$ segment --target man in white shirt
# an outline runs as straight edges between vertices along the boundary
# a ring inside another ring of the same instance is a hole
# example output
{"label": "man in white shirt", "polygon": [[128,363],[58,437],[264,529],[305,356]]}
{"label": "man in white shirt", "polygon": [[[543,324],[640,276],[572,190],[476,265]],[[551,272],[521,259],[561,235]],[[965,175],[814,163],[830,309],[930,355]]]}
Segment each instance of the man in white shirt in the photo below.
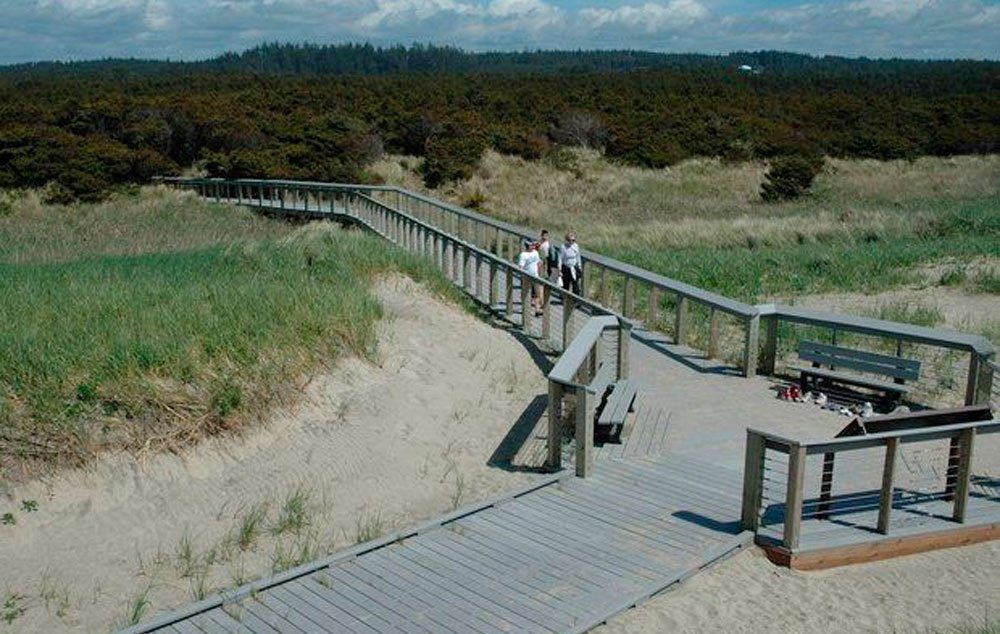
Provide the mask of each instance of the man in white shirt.
{"label": "man in white shirt", "polygon": [[561,276],[563,288],[572,292],[577,295],[581,294],[580,282],[582,278],[582,259],[579,246],[576,241],[575,233],[570,232],[565,237],[565,241],[559,252],[559,268]]}
{"label": "man in white shirt", "polygon": [[[541,258],[538,252],[538,244],[534,242],[529,238],[525,238],[522,252],[519,254],[517,262],[519,268],[535,278],[539,277]],[[536,316],[541,313],[540,298],[540,285],[533,281],[527,281],[522,282],[531,284],[531,303]]]}

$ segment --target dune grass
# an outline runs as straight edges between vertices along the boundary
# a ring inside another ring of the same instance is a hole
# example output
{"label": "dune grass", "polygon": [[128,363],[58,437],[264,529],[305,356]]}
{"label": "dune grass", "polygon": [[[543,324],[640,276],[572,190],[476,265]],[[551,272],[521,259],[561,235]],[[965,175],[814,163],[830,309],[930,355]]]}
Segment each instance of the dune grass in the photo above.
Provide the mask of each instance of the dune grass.
{"label": "dune grass", "polygon": [[[759,189],[766,166],[755,162],[732,165],[705,159],[689,161],[661,171],[614,165],[592,151],[563,150],[536,163],[489,153],[471,179],[429,193],[459,204],[475,203],[485,213],[529,227],[576,231],[584,246],[666,275],[746,301],[763,301],[771,297],[830,291],[877,291],[914,281],[914,268],[946,258],[967,261],[977,257],[1000,258],[1000,156],[933,158],[894,162],[829,160],[808,197],[772,206],[759,201]],[[387,156],[375,169],[389,182],[420,190],[417,159]],[[986,277],[977,287],[987,293],[994,281]]]}
{"label": "dune grass", "polygon": [[[80,464],[99,451],[116,447],[137,450],[179,449],[207,435],[235,429],[265,416],[271,407],[295,396],[295,382],[344,354],[371,356],[375,351],[375,326],[383,311],[367,287],[376,276],[399,270],[443,293],[455,292],[431,266],[368,235],[323,222],[297,227],[237,210],[206,204],[188,196],[155,190],[103,205],[15,210],[2,220],[0,266],[0,372],[0,459],[6,471],[29,465]],[[96,238],[90,231],[66,232],[65,218],[83,218],[117,229],[117,239]]]}

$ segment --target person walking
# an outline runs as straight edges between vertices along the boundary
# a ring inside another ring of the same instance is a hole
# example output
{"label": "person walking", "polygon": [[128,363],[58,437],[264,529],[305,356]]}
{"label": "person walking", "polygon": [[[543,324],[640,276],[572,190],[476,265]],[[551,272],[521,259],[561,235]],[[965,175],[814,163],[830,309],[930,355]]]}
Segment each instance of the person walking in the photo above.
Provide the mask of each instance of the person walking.
{"label": "person walking", "polygon": [[[539,244],[529,238],[525,238],[523,242],[523,251],[519,254],[517,263],[519,268],[533,278],[539,278],[542,261],[538,251]],[[531,306],[536,316],[541,315],[541,310],[540,285],[532,279],[526,279],[522,278],[522,283],[530,284]]]}
{"label": "person walking", "polygon": [[545,279],[551,281],[557,264],[557,259],[556,250],[552,247],[548,230],[544,229],[540,232],[539,250],[539,255],[542,261]]}
{"label": "person walking", "polygon": [[558,253],[558,264],[563,288],[577,295],[581,295],[582,267],[582,259],[579,246],[576,241],[576,234],[572,232],[566,234],[564,243]]}

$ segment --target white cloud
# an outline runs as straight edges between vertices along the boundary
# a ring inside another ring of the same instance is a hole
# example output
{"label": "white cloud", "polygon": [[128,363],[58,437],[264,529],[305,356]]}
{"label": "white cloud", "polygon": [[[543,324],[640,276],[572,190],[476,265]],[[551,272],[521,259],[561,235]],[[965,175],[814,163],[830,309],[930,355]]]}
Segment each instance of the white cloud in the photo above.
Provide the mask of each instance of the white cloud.
{"label": "white cloud", "polygon": [[586,8],[580,11],[581,17],[595,27],[601,27],[609,25],[622,26],[632,29],[639,29],[650,32],[668,28],[688,25],[707,16],[709,11],[696,0],[673,0],[666,4],[654,3],[650,2],[642,5],[626,5],[614,9],[594,8]]}
{"label": "white cloud", "polygon": [[7,3],[0,31],[0,62],[116,56],[206,58],[228,50],[239,50],[263,41],[320,42],[369,41],[378,44],[429,42],[457,45],[472,49],[571,48],[617,48],[717,52],[778,48],[820,54],[920,57],[999,57],[1000,7],[996,0],[845,0],[840,2],[804,0],[796,4],[766,0],[755,10],[724,11],[726,3],[716,0],[583,0],[565,0],[17,0]]}

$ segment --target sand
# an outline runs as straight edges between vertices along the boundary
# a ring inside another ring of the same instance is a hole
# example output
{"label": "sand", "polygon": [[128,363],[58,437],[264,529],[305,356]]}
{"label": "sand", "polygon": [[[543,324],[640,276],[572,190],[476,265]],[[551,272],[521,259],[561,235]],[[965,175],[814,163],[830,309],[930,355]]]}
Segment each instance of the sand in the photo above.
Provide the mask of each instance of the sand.
{"label": "sand", "polygon": [[[347,545],[522,485],[532,476],[489,467],[486,462],[527,406],[546,390],[544,376],[514,337],[434,298],[406,278],[395,277],[381,282],[376,291],[391,316],[380,325],[378,364],[347,358],[330,373],[313,379],[300,406],[275,414],[273,421],[238,438],[213,439],[182,456],[160,455],[141,465],[127,455],[105,456],[90,468],[19,486],[0,499],[0,513],[14,510],[18,524],[0,526],[0,610],[15,617],[10,625],[0,620],[0,632],[101,632],[126,623],[128,613],[148,599],[144,619],[161,610],[183,604],[216,588],[231,586]],[[306,496],[304,523],[294,511],[278,536],[283,504],[299,490]],[[30,513],[19,508],[23,499],[37,502],[38,510]],[[239,544],[240,527],[245,524],[244,549]]]}
{"label": "sand", "polygon": [[788,633],[895,632],[953,632],[1000,619],[1000,541],[931,552],[889,560],[822,571],[800,572],[774,566],[755,548],[741,553],[693,577],[677,588],[626,612],[593,632],[601,634],[650,634],[664,632]]}

